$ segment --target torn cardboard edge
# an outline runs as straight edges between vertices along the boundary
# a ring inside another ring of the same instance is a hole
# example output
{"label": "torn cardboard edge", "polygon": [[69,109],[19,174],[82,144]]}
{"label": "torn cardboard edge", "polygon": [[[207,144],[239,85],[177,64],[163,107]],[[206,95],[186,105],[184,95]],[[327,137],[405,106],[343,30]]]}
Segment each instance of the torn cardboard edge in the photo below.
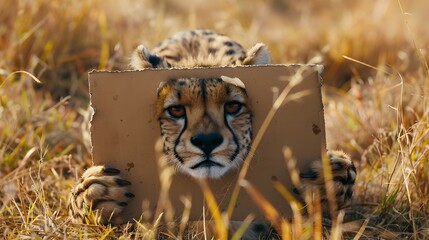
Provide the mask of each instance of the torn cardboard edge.
{"label": "torn cardboard edge", "polygon": [[[291,210],[288,203],[274,187],[271,179],[276,178],[291,192],[293,188],[283,154],[283,148],[288,146],[297,160],[297,168],[302,171],[308,170],[311,161],[321,158],[321,150],[326,150],[325,132],[320,73],[323,68],[318,65],[265,65],[258,66],[222,67],[182,69],[150,69],[135,71],[93,71],[89,73],[91,104],[95,111],[92,122],[91,132],[94,164],[110,166],[120,169],[122,177],[132,182],[131,191],[136,197],[130,201],[124,213],[128,220],[144,218],[146,220],[152,220],[157,209],[164,208],[164,216],[171,220],[179,219],[184,210],[184,198],[191,200],[190,220],[202,220],[204,210],[206,219],[210,218],[200,187],[191,177],[178,173],[174,174],[167,194],[169,199],[158,199],[161,194],[161,183],[158,170],[157,158],[154,148],[160,134],[159,125],[155,116],[155,105],[158,85],[162,82],[172,78],[182,78],[186,77],[205,78],[226,76],[230,78],[238,78],[244,83],[251,102],[254,114],[253,131],[256,135],[276,99],[290,81],[297,78],[297,74],[302,75],[302,81],[292,88],[289,96],[304,91],[311,90],[309,94],[305,95],[294,101],[289,101],[278,109],[252,159],[246,178],[283,216],[291,216]],[[236,183],[238,171],[232,172],[217,180],[209,180],[208,183],[222,211],[227,210],[232,190]],[[258,218],[263,218],[262,212],[245,191],[241,188],[231,219],[240,221],[252,213]]]}
{"label": "torn cardboard edge", "polygon": [[[90,74],[88,75],[99,73],[120,73],[133,72],[152,71],[156,71],[177,70],[190,70],[213,69],[217,69],[222,70],[220,69],[237,68],[241,68],[241,69],[257,67],[277,67],[300,68],[312,68],[316,69],[320,77],[325,67],[323,65],[315,64],[266,64],[264,65],[248,65],[228,67],[228,66],[206,67],[195,67],[191,68],[187,67],[173,68],[151,68],[136,70],[100,70],[94,69],[87,73]],[[319,78],[319,81],[323,79]]]}

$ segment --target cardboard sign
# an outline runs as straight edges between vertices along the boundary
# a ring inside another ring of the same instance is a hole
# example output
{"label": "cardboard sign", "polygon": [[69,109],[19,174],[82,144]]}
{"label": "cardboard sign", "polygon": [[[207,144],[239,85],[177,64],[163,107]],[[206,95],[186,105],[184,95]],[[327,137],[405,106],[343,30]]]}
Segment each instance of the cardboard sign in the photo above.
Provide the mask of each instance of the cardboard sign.
{"label": "cardboard sign", "polygon": [[[288,217],[291,213],[288,202],[273,188],[272,178],[276,176],[289,190],[293,189],[282,150],[285,146],[290,147],[297,162],[297,167],[302,171],[308,170],[310,162],[321,158],[321,149],[326,150],[324,118],[319,71],[320,66],[279,65],[227,67],[184,69],[150,69],[139,71],[109,72],[103,71],[94,71],[90,73],[90,84],[91,104],[95,111],[91,129],[94,164],[110,166],[120,169],[123,178],[132,182],[131,191],[136,197],[130,201],[125,213],[129,220],[143,218],[153,219],[157,204],[167,205],[168,213],[172,219],[179,219],[184,209],[183,201],[184,197],[192,202],[190,213],[190,220],[202,220],[204,210],[206,219],[210,218],[200,186],[190,177],[179,173],[174,174],[168,194],[169,203],[159,200],[161,188],[155,145],[160,135],[159,124],[155,116],[155,105],[157,94],[157,88],[161,82],[174,78],[194,77],[205,78],[226,76],[241,79],[246,87],[254,114],[253,131],[255,136],[277,97],[297,74],[303,78],[292,90],[289,95],[303,91],[307,91],[306,95],[282,105],[276,113],[253,157],[246,178],[252,184],[271,202],[278,211]],[[236,183],[238,170],[216,180],[208,181],[221,210],[225,210],[229,203],[231,193]],[[264,215],[243,188],[241,189],[231,220],[242,220],[251,213],[260,218]]]}

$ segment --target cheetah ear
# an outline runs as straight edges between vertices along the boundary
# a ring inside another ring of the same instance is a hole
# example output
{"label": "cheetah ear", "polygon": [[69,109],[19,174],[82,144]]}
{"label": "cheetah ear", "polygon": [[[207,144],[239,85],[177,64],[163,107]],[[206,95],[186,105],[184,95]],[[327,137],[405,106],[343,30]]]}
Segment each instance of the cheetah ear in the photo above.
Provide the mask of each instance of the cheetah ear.
{"label": "cheetah ear", "polygon": [[247,51],[247,56],[243,61],[243,65],[259,65],[270,64],[271,62],[271,58],[268,50],[266,46],[262,43],[257,44]]}
{"label": "cheetah ear", "polygon": [[133,53],[131,57],[130,63],[130,67],[135,70],[138,70],[148,68],[158,68],[169,67],[167,63],[161,58],[156,55],[151,53],[145,46],[141,45],[139,45]]}
{"label": "cheetah ear", "polygon": [[157,92],[159,93],[160,90],[165,86],[166,82],[160,82],[159,87],[158,85]]}
{"label": "cheetah ear", "polygon": [[244,84],[240,79],[235,77],[236,78],[232,78],[227,76],[221,76],[221,79],[225,82],[230,83],[228,84],[232,84],[243,89],[247,89],[246,88]]}

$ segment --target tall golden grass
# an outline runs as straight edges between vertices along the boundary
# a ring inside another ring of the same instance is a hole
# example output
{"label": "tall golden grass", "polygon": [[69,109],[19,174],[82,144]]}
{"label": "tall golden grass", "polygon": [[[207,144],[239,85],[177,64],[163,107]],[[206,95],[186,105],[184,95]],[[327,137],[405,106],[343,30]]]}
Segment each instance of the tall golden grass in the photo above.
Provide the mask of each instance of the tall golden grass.
{"label": "tall golden grass", "polygon": [[[429,76],[427,58],[429,47],[429,31],[426,26],[426,12],[429,7],[429,1],[422,0],[410,1],[372,0],[352,1],[293,1],[269,0],[242,1],[234,0],[209,2],[198,0],[182,2],[175,1],[99,0],[84,1],[58,0],[14,1],[0,1],[0,187],[0,234],[4,239],[57,238],[148,238],[156,236],[157,223],[139,222],[136,226],[106,227],[93,224],[71,225],[66,208],[66,202],[72,187],[82,172],[90,163],[89,120],[87,82],[87,72],[92,69],[126,69],[128,56],[136,45],[142,42],[150,47],[174,32],[197,27],[210,28],[231,36],[247,48],[258,41],[269,46],[275,63],[306,63],[311,61],[324,64],[325,109],[328,144],[331,148],[340,148],[351,154],[359,170],[353,205],[337,218],[326,219],[319,215],[317,203],[308,218],[297,214],[293,222],[279,218],[269,206],[269,202],[246,182],[241,183],[258,198],[279,233],[285,238],[320,239],[322,235],[334,239],[408,238],[417,239],[429,238],[429,114],[428,106]],[[35,83],[30,75],[21,71],[26,71],[43,83]],[[219,223],[218,233],[225,231]]]}

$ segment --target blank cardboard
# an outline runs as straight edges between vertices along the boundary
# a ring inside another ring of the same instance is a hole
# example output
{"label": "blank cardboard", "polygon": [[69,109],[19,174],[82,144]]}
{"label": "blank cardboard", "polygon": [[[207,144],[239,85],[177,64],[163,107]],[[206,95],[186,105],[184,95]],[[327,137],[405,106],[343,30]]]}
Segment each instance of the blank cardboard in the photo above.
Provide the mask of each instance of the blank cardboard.
{"label": "blank cardboard", "polygon": [[[95,164],[102,164],[120,169],[123,177],[132,183],[131,190],[135,195],[125,210],[129,220],[141,218],[143,212],[143,217],[152,219],[157,205],[161,186],[154,147],[160,133],[159,125],[155,116],[155,105],[158,87],[161,82],[172,78],[193,77],[205,78],[226,76],[241,79],[244,83],[251,102],[254,113],[253,131],[255,136],[278,95],[285,87],[296,73],[302,71],[303,81],[293,88],[291,94],[310,89],[310,94],[304,96],[295,101],[291,101],[279,108],[256,151],[245,178],[270,201],[278,211],[286,216],[291,216],[289,205],[273,187],[272,178],[276,176],[291,192],[292,186],[282,150],[286,146],[290,147],[297,162],[297,167],[302,171],[308,170],[310,162],[321,158],[321,149],[326,150],[323,107],[321,93],[320,66],[280,65],[262,66],[226,67],[186,69],[150,69],[138,71],[109,72],[105,71],[94,71],[89,74],[90,84],[91,104],[95,111],[92,122],[91,132],[93,148],[93,159]],[[168,214],[179,220],[183,210],[183,196],[191,197],[192,205],[189,220],[201,220],[205,211],[205,217],[210,219],[199,185],[191,178],[180,173],[175,173],[169,193],[171,205],[175,211]],[[227,208],[232,190],[236,182],[238,171],[229,174],[218,180],[210,180],[209,183],[222,211]],[[242,220],[252,212],[257,218],[262,218],[263,214],[244,189],[241,189],[231,220]]]}

